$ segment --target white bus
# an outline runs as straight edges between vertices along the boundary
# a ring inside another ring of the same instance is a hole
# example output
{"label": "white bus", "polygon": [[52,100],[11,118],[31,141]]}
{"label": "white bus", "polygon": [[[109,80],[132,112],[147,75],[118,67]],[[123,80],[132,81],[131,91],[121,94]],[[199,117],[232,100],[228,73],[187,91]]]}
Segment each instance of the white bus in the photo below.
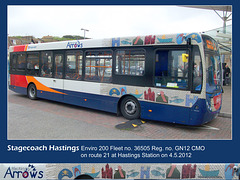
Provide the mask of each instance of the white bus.
{"label": "white bus", "polygon": [[138,118],[145,119],[191,125],[198,125],[206,123],[214,119],[220,111],[222,102],[222,72],[218,46],[215,40],[208,36],[197,33],[182,34],[158,35],[127,37],[120,37],[108,39],[94,40],[95,39],[23,45],[10,47],[10,89],[16,92],[28,95],[30,99],[42,98],[99,110],[121,114],[128,119],[134,119]]}

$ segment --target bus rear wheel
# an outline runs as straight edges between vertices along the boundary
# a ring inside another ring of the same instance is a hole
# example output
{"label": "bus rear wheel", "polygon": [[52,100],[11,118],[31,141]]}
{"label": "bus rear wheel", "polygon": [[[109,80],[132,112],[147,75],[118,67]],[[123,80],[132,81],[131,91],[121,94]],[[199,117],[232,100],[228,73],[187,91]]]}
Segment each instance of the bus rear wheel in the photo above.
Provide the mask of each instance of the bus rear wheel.
{"label": "bus rear wheel", "polygon": [[120,106],[120,110],[122,114],[125,118],[130,120],[137,119],[140,117],[140,105],[138,101],[134,97],[128,96],[129,97],[125,97],[121,102]]}
{"label": "bus rear wheel", "polygon": [[30,84],[27,91],[27,94],[30,99],[33,100],[37,99],[37,90],[35,85],[34,84]]}

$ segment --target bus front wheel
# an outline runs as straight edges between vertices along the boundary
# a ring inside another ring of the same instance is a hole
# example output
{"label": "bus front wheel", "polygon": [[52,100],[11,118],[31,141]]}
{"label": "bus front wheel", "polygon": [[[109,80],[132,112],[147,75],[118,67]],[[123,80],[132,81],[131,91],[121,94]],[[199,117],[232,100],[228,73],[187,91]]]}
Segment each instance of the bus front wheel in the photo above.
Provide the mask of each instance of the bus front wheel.
{"label": "bus front wheel", "polygon": [[125,118],[130,120],[137,119],[140,117],[140,105],[136,98],[129,96],[127,97],[126,97],[121,101],[120,110],[122,114]]}
{"label": "bus front wheel", "polygon": [[38,99],[37,98],[37,90],[35,85],[34,84],[30,84],[28,88],[28,89],[27,93],[29,98],[32,100]]}

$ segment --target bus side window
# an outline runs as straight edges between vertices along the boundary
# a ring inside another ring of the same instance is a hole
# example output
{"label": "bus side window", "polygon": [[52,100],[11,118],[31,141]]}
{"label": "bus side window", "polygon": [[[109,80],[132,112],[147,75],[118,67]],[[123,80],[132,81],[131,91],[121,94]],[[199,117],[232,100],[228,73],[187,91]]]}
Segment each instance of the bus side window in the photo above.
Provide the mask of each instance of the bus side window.
{"label": "bus side window", "polygon": [[16,71],[17,67],[18,67],[17,58],[17,54],[12,54],[10,61],[10,70],[12,71]]}
{"label": "bus side window", "polygon": [[185,62],[182,55],[187,55],[187,51],[185,50],[160,50],[156,52],[155,69],[155,86],[158,87],[176,88],[179,89],[188,89],[188,62]]}
{"label": "bus side window", "polygon": [[119,75],[129,75],[138,76],[142,76],[144,75],[145,67],[145,51],[143,50],[120,50],[122,51],[117,51],[116,56],[116,69],[115,73]]}
{"label": "bus side window", "polygon": [[24,54],[17,54],[17,68],[16,66],[17,71],[25,71],[26,65],[26,55]]}
{"label": "bus side window", "polygon": [[82,77],[82,75],[83,71],[82,73],[83,56],[82,52],[78,53],[77,54],[77,68],[78,78],[77,79],[83,78]]}
{"label": "bus side window", "polygon": [[33,53],[35,54],[28,54],[27,57],[27,75],[33,75],[38,76],[39,74],[39,54],[37,53]]}
{"label": "bus side window", "polygon": [[53,65],[53,57],[52,52],[42,52],[41,57],[42,57],[41,60],[41,72],[40,76],[45,77],[52,77],[53,68],[52,63]]}
{"label": "bus side window", "polygon": [[55,58],[55,78],[62,78],[63,74],[63,56],[61,55],[56,55]]}
{"label": "bus side window", "polygon": [[86,55],[85,68],[85,80],[99,82],[111,82],[112,78],[112,51],[87,51],[85,57]]}
{"label": "bus side window", "polygon": [[199,49],[196,48],[196,46],[193,50],[193,86],[192,90],[198,92],[200,92],[202,87],[202,73],[203,75],[202,68],[202,61],[200,55]]}
{"label": "bus side window", "polygon": [[82,76],[82,52],[78,51],[68,51],[67,54],[66,59],[67,61],[65,69],[66,75],[66,79],[68,79],[81,80]]}

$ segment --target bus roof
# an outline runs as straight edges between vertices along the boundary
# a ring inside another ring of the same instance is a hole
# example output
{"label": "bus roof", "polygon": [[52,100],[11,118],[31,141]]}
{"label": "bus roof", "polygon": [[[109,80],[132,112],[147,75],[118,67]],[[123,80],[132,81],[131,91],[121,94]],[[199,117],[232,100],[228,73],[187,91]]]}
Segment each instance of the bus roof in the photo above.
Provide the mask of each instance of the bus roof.
{"label": "bus roof", "polygon": [[197,44],[202,42],[201,34],[199,33],[180,33],[178,34],[172,34],[156,35],[140,36],[126,37],[122,37],[103,39],[94,39],[80,40],[64,41],[47,43],[31,44],[24,45],[10,46],[9,51],[10,52],[36,51],[68,49],[74,50],[72,49],[94,48],[97,48],[127,46],[143,46],[152,45],[150,46],[159,45],[169,45],[186,44],[188,38],[192,38],[192,44]]}

